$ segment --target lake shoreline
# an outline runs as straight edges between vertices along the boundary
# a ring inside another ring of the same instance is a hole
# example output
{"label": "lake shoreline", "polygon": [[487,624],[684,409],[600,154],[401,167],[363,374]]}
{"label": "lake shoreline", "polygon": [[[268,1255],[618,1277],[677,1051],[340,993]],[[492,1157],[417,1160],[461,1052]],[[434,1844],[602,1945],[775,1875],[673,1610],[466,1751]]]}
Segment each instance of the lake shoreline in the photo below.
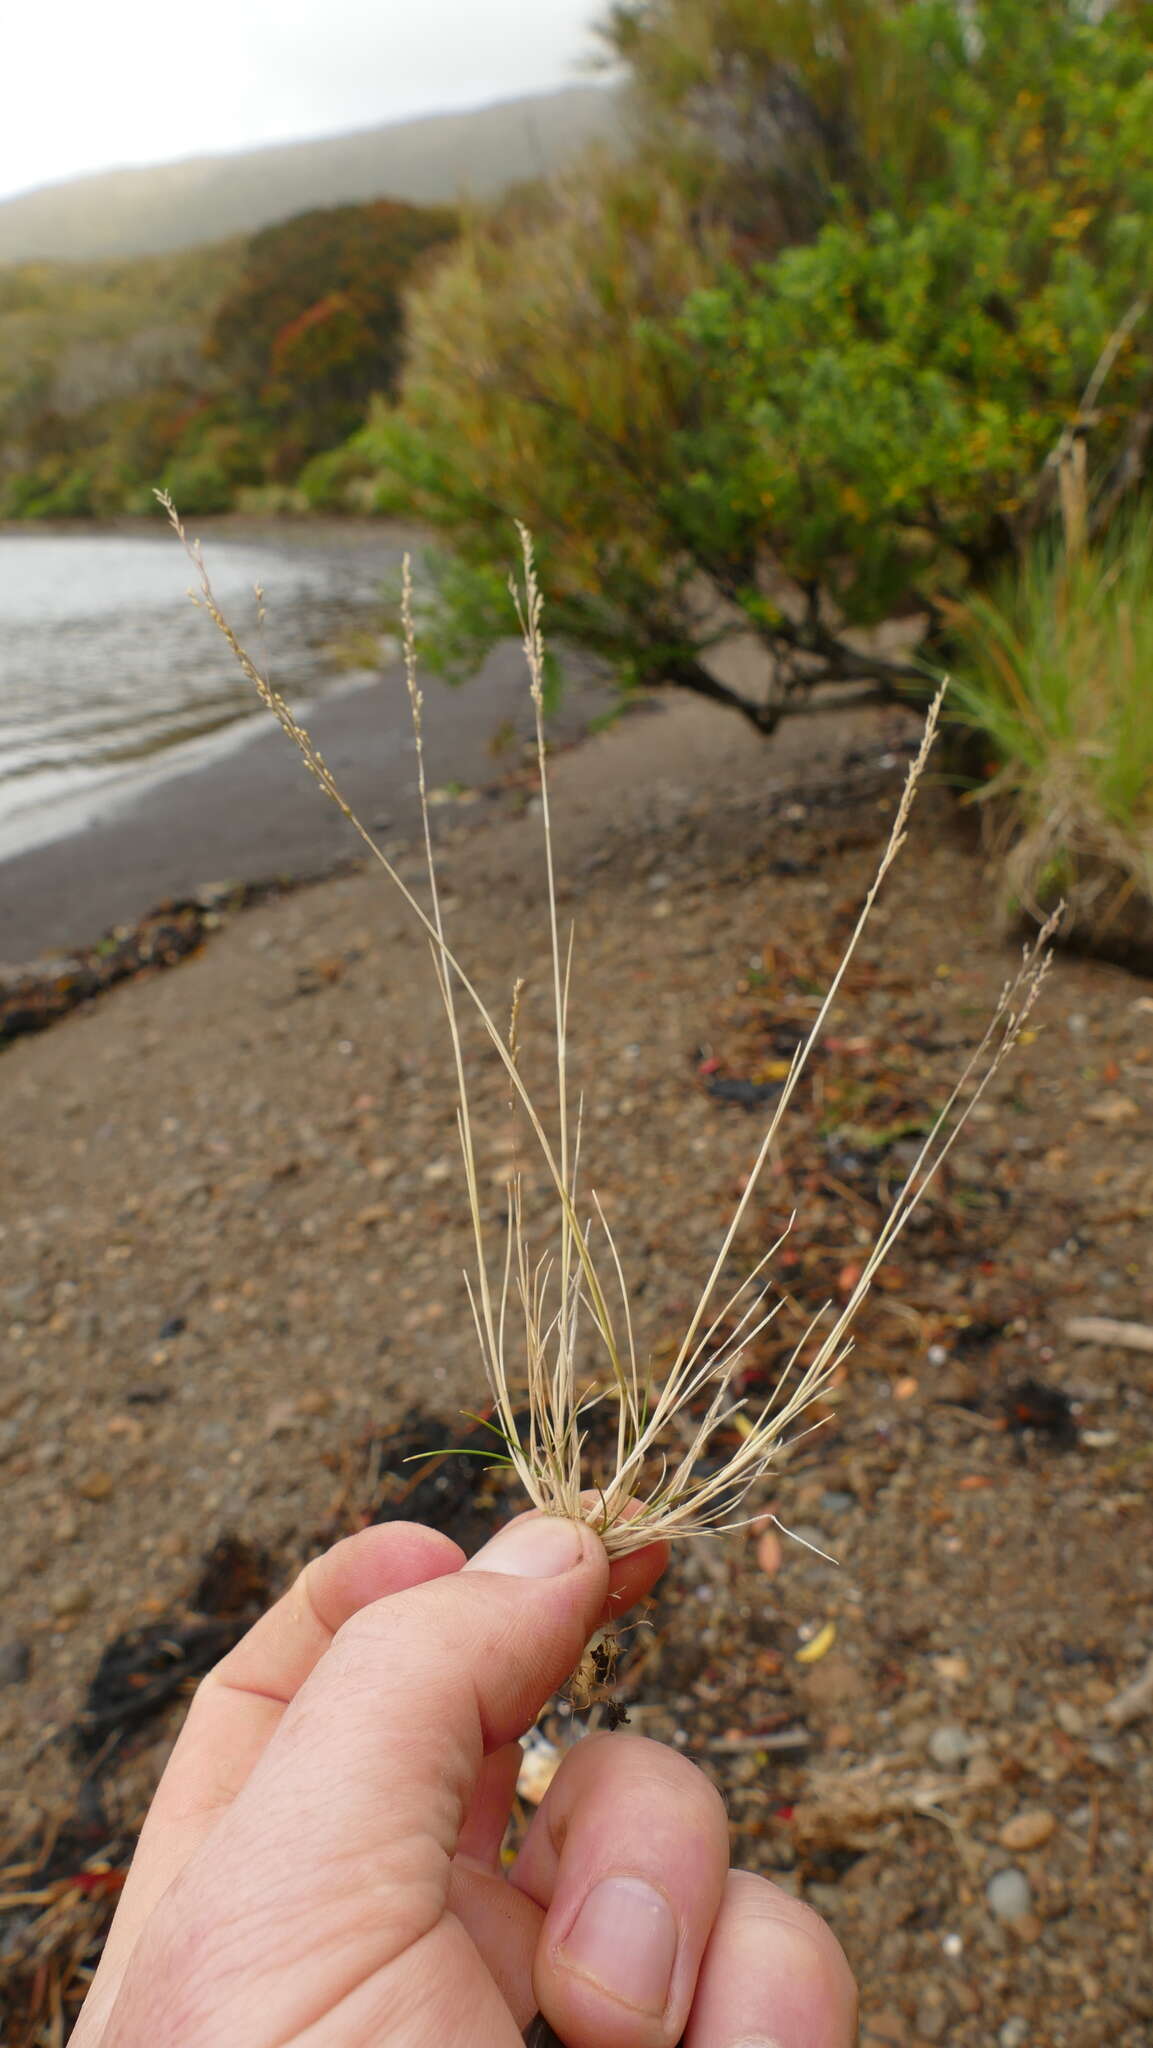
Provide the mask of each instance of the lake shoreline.
{"label": "lake shoreline", "polygon": [[[5,522],[9,688],[0,739],[0,967],[12,971],[93,948],[112,928],[132,928],[164,902],[192,901],[207,888],[322,877],[359,849],[346,821],[319,794],[219,639],[184,597],[193,573],[160,515],[99,522]],[[254,649],[313,733],[356,810],[378,835],[407,842],[418,824],[408,695],[395,641],[383,640],[364,603],[408,552],[418,558],[428,536],[392,522],[338,518],[322,520],[228,514],[192,523],[225,609],[245,629],[253,580],[267,581],[270,653]],[[475,789],[501,779],[531,728],[531,708],[520,645],[509,642],[462,691],[427,678],[429,781]],[[576,679],[567,694],[554,737],[573,740],[615,700],[606,685]],[[148,540],[139,564],[116,543]],[[75,558],[58,544],[84,541]]]}
{"label": "lake shoreline", "polygon": [[[112,927],[133,925],[164,902],[194,899],[207,888],[325,876],[358,849],[347,820],[316,790],[290,743],[270,719],[246,722],[229,742],[173,772],[170,766],[132,791],[100,786],[78,802],[84,821],[47,840],[0,856],[0,963],[10,971],[94,945]],[[386,840],[410,841],[419,825],[408,702],[402,667],[397,663],[378,677],[322,698],[309,713],[310,730],[349,800],[370,827]],[[496,649],[477,676],[459,690],[426,678],[426,756],[430,784],[474,789],[497,781],[531,730],[531,705],[519,643],[509,642]],[[615,700],[608,685],[590,677],[573,679],[551,731],[557,744],[578,740]]]}
{"label": "lake shoreline", "polygon": [[[173,534],[155,522],[135,521],[71,531],[40,529],[0,534],[0,861],[86,824],[132,793],[239,743],[259,707],[223,640],[188,599],[194,572]],[[266,522],[222,521],[204,528],[205,555],[223,611],[255,645],[290,703],[306,709],[369,678],[400,652],[388,634],[387,589],[399,581],[401,559],[415,536],[391,528],[307,521],[277,530]],[[255,588],[261,588],[267,624],[256,616]]]}

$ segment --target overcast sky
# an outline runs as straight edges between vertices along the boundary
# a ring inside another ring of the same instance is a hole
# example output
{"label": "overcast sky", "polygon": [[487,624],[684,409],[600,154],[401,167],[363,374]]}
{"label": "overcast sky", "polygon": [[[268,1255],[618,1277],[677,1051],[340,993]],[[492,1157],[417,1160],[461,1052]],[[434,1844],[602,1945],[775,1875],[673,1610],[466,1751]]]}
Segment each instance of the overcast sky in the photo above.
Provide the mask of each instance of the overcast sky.
{"label": "overcast sky", "polygon": [[192,0],[181,8],[160,0],[33,0],[19,9],[19,32],[5,37],[4,83],[0,93],[0,197],[91,171],[346,131],[405,116],[475,105],[580,79],[580,60],[592,47],[587,25],[603,11],[598,0]]}

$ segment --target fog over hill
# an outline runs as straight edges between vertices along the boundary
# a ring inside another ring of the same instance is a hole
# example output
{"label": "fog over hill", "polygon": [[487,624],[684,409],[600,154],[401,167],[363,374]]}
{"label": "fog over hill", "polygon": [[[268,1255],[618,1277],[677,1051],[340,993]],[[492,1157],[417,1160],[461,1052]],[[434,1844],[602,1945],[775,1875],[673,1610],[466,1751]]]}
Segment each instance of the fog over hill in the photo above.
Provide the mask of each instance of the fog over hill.
{"label": "fog over hill", "polygon": [[428,116],[334,137],[196,158],[153,167],[113,170],[45,186],[0,203],[0,264],[38,260],[85,261],[165,252],[229,238],[316,207],[388,197],[424,202],[449,202],[466,192],[482,198],[553,169],[594,139],[612,140],[619,132],[622,114],[616,93],[590,84],[532,95],[464,112]]}

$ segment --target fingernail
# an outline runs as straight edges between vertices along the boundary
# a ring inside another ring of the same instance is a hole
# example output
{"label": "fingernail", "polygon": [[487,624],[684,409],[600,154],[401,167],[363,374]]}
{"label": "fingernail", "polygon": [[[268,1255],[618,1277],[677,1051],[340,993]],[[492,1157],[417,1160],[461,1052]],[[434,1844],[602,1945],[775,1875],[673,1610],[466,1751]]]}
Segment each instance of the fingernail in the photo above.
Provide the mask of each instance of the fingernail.
{"label": "fingernail", "polygon": [[563,1574],[580,1563],[584,1554],[583,1539],[575,1522],[554,1517],[534,1516],[514,1523],[499,1531],[464,1567],[527,1578],[546,1578]]}
{"label": "fingernail", "polygon": [[661,2015],[667,2006],[678,1942],[677,1927],[669,1903],[661,1892],[638,1878],[616,1877],[603,1880],[589,1893],[560,1952],[563,1961],[582,1976],[592,1979],[621,2004],[644,2014]]}

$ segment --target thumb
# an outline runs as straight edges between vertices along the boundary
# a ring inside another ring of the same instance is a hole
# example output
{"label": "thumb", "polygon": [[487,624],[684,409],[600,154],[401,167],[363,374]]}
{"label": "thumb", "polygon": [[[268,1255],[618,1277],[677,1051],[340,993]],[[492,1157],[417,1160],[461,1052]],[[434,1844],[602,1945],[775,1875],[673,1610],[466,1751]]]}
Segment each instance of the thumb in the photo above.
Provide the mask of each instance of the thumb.
{"label": "thumb", "polygon": [[[531,1515],[505,1528],[459,1572],[377,1601],[347,1621],[296,1697],[243,1790],[154,1914],[130,1965],[111,2032],[117,2043],[245,2040],[249,2048],[283,2042],[351,2000],[360,2020],[368,2010],[394,2011],[399,1976],[410,2021],[415,1993],[425,1985],[439,2006],[466,1965],[460,1930],[444,1920],[452,1854],[485,1755],[518,1738],[578,1661],[605,1605],[610,1571],[602,1544],[584,1524]],[[419,1942],[424,1944],[420,1987],[401,1961]],[[427,1942],[440,1931],[445,1952],[437,1964]],[[437,2039],[419,2028],[395,2038]],[[172,2025],[176,2013],[188,2014],[187,2030]]]}

